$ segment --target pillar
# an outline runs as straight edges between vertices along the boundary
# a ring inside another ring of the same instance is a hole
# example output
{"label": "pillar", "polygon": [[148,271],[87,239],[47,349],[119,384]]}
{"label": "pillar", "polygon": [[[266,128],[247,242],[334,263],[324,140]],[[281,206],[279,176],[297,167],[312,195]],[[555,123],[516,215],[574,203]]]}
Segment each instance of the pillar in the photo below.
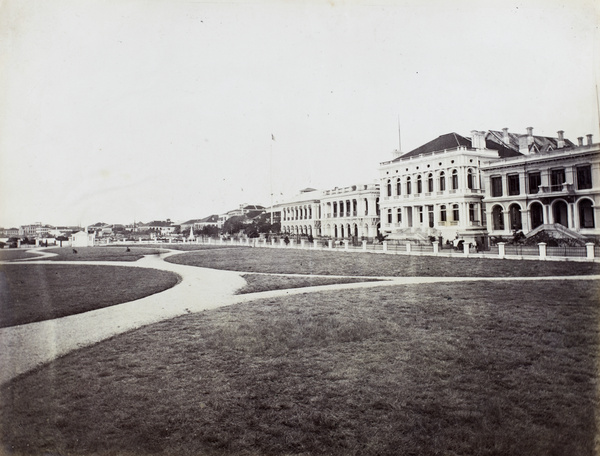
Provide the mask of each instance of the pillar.
{"label": "pillar", "polygon": [[538,243],[540,260],[541,259],[546,259],[547,253],[547,244],[543,242],[540,243]]}
{"label": "pillar", "polygon": [[388,248],[388,244],[387,241],[383,241],[383,252],[387,252]]}
{"label": "pillar", "polygon": [[505,256],[505,243],[501,243],[503,242],[497,244],[499,249],[499,256],[500,258],[504,258]]}
{"label": "pillar", "polygon": [[406,244],[406,251],[409,255],[411,252],[411,244],[412,243],[408,242]]}
{"label": "pillar", "polygon": [[433,248],[433,252],[434,254],[438,254],[439,252],[439,241],[434,241],[432,242]]}
{"label": "pillar", "polygon": [[342,241],[344,242],[344,250],[347,250],[345,251],[349,250],[349,241],[347,240]]}
{"label": "pillar", "polygon": [[367,250],[367,242],[368,241],[364,240],[362,242],[362,250],[365,251]]}
{"label": "pillar", "polygon": [[328,240],[328,247],[329,249],[333,249],[333,240],[329,239],[331,240]]}
{"label": "pillar", "polygon": [[586,255],[588,259],[593,259],[595,256],[595,251],[594,247],[595,247],[594,243],[586,243],[586,251],[587,255]]}

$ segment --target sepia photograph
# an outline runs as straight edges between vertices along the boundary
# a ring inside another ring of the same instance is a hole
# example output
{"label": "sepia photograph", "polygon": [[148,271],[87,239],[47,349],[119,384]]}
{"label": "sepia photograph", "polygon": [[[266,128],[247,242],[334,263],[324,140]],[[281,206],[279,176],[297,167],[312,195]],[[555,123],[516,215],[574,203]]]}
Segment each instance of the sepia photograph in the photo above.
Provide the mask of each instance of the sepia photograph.
{"label": "sepia photograph", "polygon": [[600,456],[600,2],[583,0],[0,0],[0,456],[503,456]]}

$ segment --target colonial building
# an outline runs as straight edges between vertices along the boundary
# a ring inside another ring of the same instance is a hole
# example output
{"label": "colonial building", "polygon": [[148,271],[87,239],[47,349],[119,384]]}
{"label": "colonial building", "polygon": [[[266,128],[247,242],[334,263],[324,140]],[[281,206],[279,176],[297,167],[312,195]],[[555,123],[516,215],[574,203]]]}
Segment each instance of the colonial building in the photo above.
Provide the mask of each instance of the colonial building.
{"label": "colonial building", "polygon": [[529,127],[526,135],[510,135],[508,139],[512,145],[518,147],[520,155],[484,163],[481,168],[485,174],[487,227],[490,235],[506,236],[520,230],[528,237],[542,230],[551,232],[553,236],[578,238],[582,239],[600,236],[600,230],[596,225],[600,212],[600,144],[592,142],[592,135],[587,135],[587,141],[580,137],[577,145],[564,138],[564,132],[559,130],[557,138],[535,137]]}
{"label": "colonial building", "polygon": [[519,154],[497,141],[497,132],[483,132],[473,131],[471,139],[455,133],[445,134],[405,154],[399,154],[392,160],[380,164],[381,214],[381,231],[391,239],[409,239],[426,240],[431,237],[444,240],[459,238],[472,242],[483,241],[486,235],[482,181],[480,167],[482,161],[490,161]]}
{"label": "colonial building", "polygon": [[281,231],[288,234],[350,239],[374,238],[377,234],[379,219],[379,211],[378,207],[379,191],[379,184],[362,184],[322,191],[310,188],[302,190],[300,194],[274,207],[274,210],[281,213]]}
{"label": "colonial building", "polygon": [[593,144],[591,134],[584,146],[582,136],[577,146],[564,137],[564,131],[559,131],[557,137],[535,136],[530,126],[525,134],[509,133],[507,127],[501,131],[472,131],[470,139],[455,133],[443,135],[406,154],[399,154],[392,160],[380,164],[381,193],[381,230],[392,239],[426,239],[431,236],[443,240],[462,239],[468,242],[485,242],[488,235],[507,236],[520,231],[529,236],[541,230],[560,231],[562,237],[583,238],[600,234],[595,225],[600,204],[600,158],[597,144]]}
{"label": "colonial building", "polygon": [[350,238],[359,239],[376,237],[379,229],[380,218],[379,205],[379,184],[361,184],[324,191],[321,198],[320,207],[322,235],[333,238]]}
{"label": "colonial building", "polygon": [[280,212],[281,232],[294,235],[304,235],[316,237],[321,236],[321,223],[320,200],[323,192],[312,188],[306,188],[297,195],[282,203],[278,204],[273,207],[273,212]]}

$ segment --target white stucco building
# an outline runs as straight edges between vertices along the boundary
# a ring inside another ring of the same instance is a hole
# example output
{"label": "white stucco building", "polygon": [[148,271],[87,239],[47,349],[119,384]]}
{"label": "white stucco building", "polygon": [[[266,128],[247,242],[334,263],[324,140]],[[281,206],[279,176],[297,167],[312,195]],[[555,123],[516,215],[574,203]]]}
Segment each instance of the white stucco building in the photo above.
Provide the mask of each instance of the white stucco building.
{"label": "white stucco building", "polygon": [[88,233],[86,228],[84,230],[76,232],[71,235],[69,240],[71,247],[86,247],[93,246],[95,242],[95,232]]}
{"label": "white stucco building", "polygon": [[485,200],[487,219],[487,228],[490,235],[507,236],[517,231],[521,231],[527,236],[540,230],[561,231],[561,237],[587,238],[600,237],[600,231],[597,220],[600,215],[600,144],[594,144],[590,133],[584,145],[584,138],[579,136],[577,145],[565,139],[563,131],[558,131],[558,138],[546,138],[534,137],[528,128],[528,133],[511,139],[519,144],[520,155],[490,162],[482,165],[486,185]]}
{"label": "white stucco building", "polygon": [[316,237],[328,237],[338,239],[353,239],[372,238],[376,236],[379,222],[379,212],[378,208],[379,190],[378,184],[361,184],[328,190],[317,190],[310,188],[304,189],[297,195],[275,206],[273,210],[281,212],[281,232],[292,235],[304,235]]}
{"label": "white stucco building", "polygon": [[399,154],[392,160],[380,163],[381,215],[381,231],[391,239],[426,240],[431,237],[444,241],[459,238],[474,242],[484,240],[486,233],[483,198],[484,191],[480,168],[481,161],[492,161],[502,157],[516,155],[513,150],[497,143],[497,132],[486,132],[473,131],[471,139],[455,133],[445,134],[407,153]]}

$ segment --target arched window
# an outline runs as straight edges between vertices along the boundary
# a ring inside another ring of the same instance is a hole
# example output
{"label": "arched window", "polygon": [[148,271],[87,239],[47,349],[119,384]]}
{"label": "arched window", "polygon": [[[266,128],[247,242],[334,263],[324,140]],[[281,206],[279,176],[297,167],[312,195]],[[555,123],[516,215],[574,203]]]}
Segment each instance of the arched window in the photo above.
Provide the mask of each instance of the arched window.
{"label": "arched window", "polygon": [[433,175],[431,172],[428,176],[427,184],[428,186],[428,190],[426,190],[430,193],[434,191],[434,182]]}
{"label": "arched window", "polygon": [[423,193],[422,192],[422,179],[420,175],[417,178],[417,189],[416,193],[419,194]]}
{"label": "arched window", "polygon": [[592,201],[588,199],[583,199],[578,204],[580,223],[580,228],[593,228],[595,227]]}
{"label": "arched window", "polygon": [[396,181],[396,191],[397,195],[401,195],[401,181],[399,177]]}
{"label": "arched window", "polygon": [[439,186],[439,190],[441,191],[445,191],[446,187],[445,173],[443,171],[440,173]]}
{"label": "arched window", "polygon": [[452,188],[453,190],[457,190],[458,188],[458,173],[456,169],[455,168],[452,172]]}
{"label": "arched window", "polygon": [[530,205],[529,211],[531,220],[531,227],[533,230],[544,223],[543,214],[543,207],[539,202],[535,202]]}
{"label": "arched window", "polygon": [[521,230],[522,228],[521,207],[517,204],[512,204],[509,208],[510,227],[512,231]]}
{"label": "arched window", "polygon": [[441,205],[440,208],[440,221],[442,222],[446,222],[447,218],[446,213],[446,207],[445,205]]}
{"label": "arched window", "polygon": [[411,194],[411,177],[407,177],[406,182],[406,194],[409,195]]}
{"label": "arched window", "polygon": [[401,208],[397,208],[397,223],[401,223],[402,221],[402,210]]}
{"label": "arched window", "polygon": [[458,204],[454,204],[453,207],[453,220],[455,221],[459,221],[459,206]]}
{"label": "arched window", "polygon": [[492,215],[493,229],[496,230],[504,230],[504,217],[503,210],[501,206],[494,206],[493,210],[492,211]]}
{"label": "arched window", "polygon": [[391,180],[388,180],[387,183],[387,196],[392,196],[392,189]]}
{"label": "arched window", "polygon": [[392,222],[392,209],[388,209],[387,217],[388,221],[388,224],[391,224]]}
{"label": "arched window", "polygon": [[560,224],[568,228],[568,211],[567,204],[563,201],[558,200],[552,205],[553,213],[554,223]]}
{"label": "arched window", "polygon": [[473,189],[474,187],[473,171],[472,169],[468,169],[467,172],[467,188],[469,189]]}

